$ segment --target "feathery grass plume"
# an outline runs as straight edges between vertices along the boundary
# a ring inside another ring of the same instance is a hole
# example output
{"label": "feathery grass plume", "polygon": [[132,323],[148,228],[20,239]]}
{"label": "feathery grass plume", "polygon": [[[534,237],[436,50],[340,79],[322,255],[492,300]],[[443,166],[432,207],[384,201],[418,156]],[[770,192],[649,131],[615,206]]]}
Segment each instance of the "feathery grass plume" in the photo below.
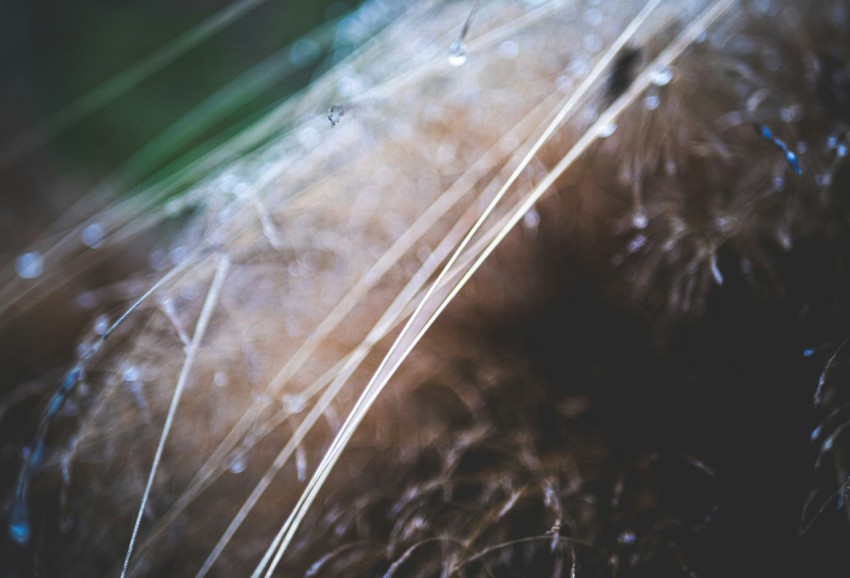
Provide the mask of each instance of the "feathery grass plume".
{"label": "feathery grass plume", "polygon": [[[171,263],[127,288],[138,300],[125,314],[96,320],[78,361],[32,422],[30,449],[7,459],[3,478],[9,535],[1,549],[10,575],[329,576],[614,576],[847,575],[846,430],[841,344],[848,332],[850,233],[847,162],[850,91],[850,8],[846,1],[734,0],[433,1],[403,5],[371,1],[336,26],[341,37],[381,21],[387,25],[304,90],[214,150],[152,186],[153,201],[123,201],[56,237],[4,276],[2,315],[27,307],[94,257],[70,240],[96,222],[107,228],[102,243],[113,244],[179,215],[184,230],[170,250]],[[30,395],[14,388],[3,401],[1,418]]]}

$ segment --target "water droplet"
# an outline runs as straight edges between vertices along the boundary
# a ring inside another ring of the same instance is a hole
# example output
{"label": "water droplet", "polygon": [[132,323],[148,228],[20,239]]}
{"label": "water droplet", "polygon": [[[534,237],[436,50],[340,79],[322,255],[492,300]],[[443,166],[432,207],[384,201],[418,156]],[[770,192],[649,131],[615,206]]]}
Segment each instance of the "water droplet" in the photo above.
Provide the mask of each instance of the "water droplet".
{"label": "water droplet", "polygon": [[816,183],[820,186],[827,186],[831,184],[832,180],[832,176],[827,173],[822,174],[818,174],[815,178]]}
{"label": "water droplet", "polygon": [[307,125],[297,131],[296,137],[301,145],[307,148],[311,148],[315,146],[319,143],[319,131],[315,127]]}
{"label": "water droplet", "polygon": [[98,335],[104,335],[110,327],[110,320],[108,316],[104,314],[97,317],[95,321],[94,328],[94,332]]}
{"label": "water droplet", "polygon": [[813,356],[815,352],[815,348],[806,348],[803,352],[803,356],[808,358]]}
{"label": "water droplet", "polygon": [[141,372],[139,368],[135,365],[131,365],[124,370],[122,377],[125,382],[133,382],[138,381],[141,377]]}
{"label": "water droplet", "polygon": [[617,130],[618,126],[615,122],[611,122],[601,127],[599,133],[599,137],[604,139],[609,137],[613,135]]}
{"label": "water droplet", "polygon": [[93,249],[102,246],[103,242],[104,232],[103,227],[98,223],[93,223],[88,225],[83,229],[81,237],[83,244]]}
{"label": "water droplet", "polygon": [[620,534],[618,538],[618,542],[622,544],[632,544],[636,541],[636,537],[634,533],[627,530]]}
{"label": "water droplet", "polygon": [[236,180],[233,184],[230,192],[236,197],[240,199],[244,199],[249,196],[250,193],[252,193],[249,183],[244,180]]}
{"label": "water droplet", "polygon": [[216,387],[223,387],[227,386],[229,382],[229,378],[226,372],[218,371],[214,374],[213,383]]}
{"label": "water droplet", "polygon": [[639,229],[645,229],[648,225],[648,216],[645,209],[643,207],[639,207],[635,212],[632,217],[632,224],[634,228]]}
{"label": "water droplet", "polygon": [[789,150],[785,152],[785,158],[789,165],[798,175],[802,175],[803,171],[797,155]]}
{"label": "water droplet", "polygon": [[181,298],[187,301],[192,301],[198,298],[201,294],[201,289],[198,285],[192,284],[186,284],[181,287],[179,293]]}
{"label": "water droplet", "polygon": [[299,482],[305,482],[307,475],[307,463],[306,452],[303,447],[304,446],[299,445],[296,449],[296,466],[297,478]]}
{"label": "water droplet", "polygon": [[523,225],[526,230],[532,231],[536,231],[540,224],[541,219],[539,213],[534,206],[523,216]]}
{"label": "water droplet", "polygon": [[91,309],[95,308],[98,304],[98,300],[94,293],[87,291],[79,294],[76,299],[76,304],[85,309]]}
{"label": "water droplet", "polygon": [[715,223],[717,227],[720,232],[727,232],[731,229],[735,222],[733,218],[722,216],[715,218]]}
{"label": "water droplet", "polygon": [[364,91],[363,82],[359,77],[351,75],[353,76],[345,76],[340,79],[338,86],[339,94],[345,99],[349,99],[353,98]]}
{"label": "water droplet", "polygon": [[28,508],[24,496],[19,496],[16,500],[10,516],[9,527],[10,536],[17,544],[26,544],[29,540],[31,531],[29,521]]}
{"label": "water droplet", "polygon": [[[435,156],[439,165],[446,165],[457,161],[457,149],[455,145],[449,142],[443,142],[438,145]],[[386,176],[382,176],[382,180],[386,178]]]}
{"label": "water droplet", "polygon": [[307,403],[305,397],[298,395],[287,395],[283,397],[283,403],[284,409],[290,413],[295,414],[302,412],[306,407]]}
{"label": "water droplet", "polygon": [[776,233],[776,237],[781,247],[787,251],[791,249],[793,245],[791,234],[785,225],[777,229]]}
{"label": "water droplet", "polygon": [[755,14],[759,15],[763,15],[775,10],[772,0],[753,0],[751,9]]}
{"label": "water droplet", "polygon": [[574,83],[573,79],[569,76],[563,75],[557,78],[556,82],[557,90],[563,93],[568,93],[572,90]]}
{"label": "water droplet", "polygon": [[673,69],[669,67],[665,67],[660,69],[655,70],[651,73],[650,80],[653,85],[661,87],[668,85],[671,81],[673,77]]}
{"label": "water droplet", "polygon": [[844,143],[842,143],[837,146],[836,151],[836,152],[838,156],[843,158],[848,156],[848,145]]}
{"label": "water droplet", "polygon": [[91,342],[83,341],[77,345],[76,349],[76,353],[78,358],[82,358],[88,355],[91,350],[92,346]]}
{"label": "water droplet", "polygon": [[181,213],[184,207],[183,202],[179,198],[170,201],[165,204],[164,209],[165,215],[169,217],[174,217]]}
{"label": "water droplet", "polygon": [[177,314],[176,308],[172,299],[167,297],[161,298],[160,304],[164,312],[170,316]]}
{"label": "water droplet", "polygon": [[171,250],[169,254],[169,258],[172,264],[176,266],[183,262],[187,258],[189,254],[189,250],[186,246],[178,245]]}
{"label": "water droplet", "polygon": [[570,62],[567,69],[568,73],[573,77],[580,77],[586,75],[590,69],[590,60],[583,58],[576,58]]}
{"label": "water droplet", "polygon": [[584,48],[589,52],[593,53],[597,52],[601,49],[603,45],[602,41],[598,35],[592,34],[588,34],[584,36],[583,41]]}
{"label": "water droplet", "polygon": [[634,237],[629,243],[627,249],[629,253],[635,253],[647,243],[648,239],[645,235],[639,234]]}
{"label": "water droplet", "polygon": [[585,11],[584,16],[584,20],[588,25],[593,26],[598,26],[604,21],[604,16],[601,10],[594,8]]}
{"label": "water droplet", "polygon": [[780,112],[780,117],[783,122],[789,123],[799,119],[801,112],[801,107],[797,105],[794,105],[782,108]]}
{"label": "water droplet", "polygon": [[452,66],[461,66],[467,62],[467,51],[465,43],[459,39],[452,43],[449,49],[448,60]]}
{"label": "water droplet", "polygon": [[507,60],[512,60],[517,58],[519,54],[519,46],[517,42],[512,40],[506,40],[499,45],[498,52],[499,56]]}
{"label": "water droplet", "polygon": [[71,417],[75,416],[79,414],[79,407],[73,399],[67,399],[63,405],[61,411],[62,415]]}
{"label": "water droplet", "polygon": [[653,94],[648,94],[644,99],[644,105],[646,109],[651,110],[656,110],[660,105],[660,96]]}
{"label": "water droplet", "polygon": [[813,429],[810,435],[810,440],[813,441],[817,440],[821,435],[823,430],[823,427],[824,426],[820,425]]}
{"label": "water droplet", "polygon": [[246,470],[247,466],[247,461],[245,456],[242,451],[238,451],[231,459],[230,464],[228,468],[230,472],[234,474],[238,474],[242,473]]}
{"label": "water droplet", "polygon": [[301,38],[293,43],[290,49],[289,56],[290,63],[297,68],[303,68],[311,65],[318,59],[321,53],[321,48],[315,40],[308,38]]}
{"label": "water droplet", "polygon": [[44,261],[42,255],[39,253],[34,251],[20,255],[16,261],[16,271],[19,276],[23,278],[30,279],[39,277],[43,273],[44,267]]}
{"label": "water droplet", "polygon": [[148,257],[148,261],[151,267],[155,270],[161,270],[165,269],[168,265],[167,257],[165,252],[161,249],[157,249],[152,252]]}

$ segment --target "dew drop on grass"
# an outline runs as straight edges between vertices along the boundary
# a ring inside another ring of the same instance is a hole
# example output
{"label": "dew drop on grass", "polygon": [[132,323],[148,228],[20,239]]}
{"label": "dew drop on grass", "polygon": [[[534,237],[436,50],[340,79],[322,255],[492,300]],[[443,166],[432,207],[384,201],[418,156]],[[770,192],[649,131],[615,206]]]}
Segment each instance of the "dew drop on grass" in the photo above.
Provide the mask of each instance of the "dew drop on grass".
{"label": "dew drop on grass", "polygon": [[235,474],[239,474],[245,471],[247,467],[247,461],[245,455],[241,451],[233,457],[228,468],[231,473]]}
{"label": "dew drop on grass", "polygon": [[655,94],[648,94],[644,99],[644,105],[647,110],[656,110],[660,105],[660,97]]}
{"label": "dew drop on grass", "polygon": [[648,216],[645,209],[641,207],[637,210],[636,210],[632,217],[632,225],[637,229],[645,229],[648,225]]}
{"label": "dew drop on grass", "polygon": [[629,253],[634,253],[641,249],[646,244],[648,240],[646,236],[642,234],[638,234],[629,243],[627,249]]}
{"label": "dew drop on grass", "polygon": [[617,130],[618,126],[615,122],[610,122],[601,128],[599,133],[599,137],[604,139],[609,137],[613,135]]}
{"label": "dew drop on grass", "polygon": [[137,366],[131,365],[124,370],[122,377],[125,382],[133,382],[138,381],[141,377],[141,372]]}
{"label": "dew drop on grass", "polygon": [[303,396],[297,395],[286,395],[283,399],[283,405],[286,411],[292,414],[302,413],[306,407],[307,403]]}
{"label": "dew drop on grass", "polygon": [[39,277],[44,272],[44,261],[42,255],[39,253],[34,251],[25,253],[19,256],[16,261],[16,271],[19,276],[26,279],[31,279]]}
{"label": "dew drop on grass", "polygon": [[95,321],[94,330],[96,334],[101,336],[105,334],[109,328],[110,324],[110,321],[108,316],[104,314],[97,317]]}
{"label": "dew drop on grass", "polygon": [[88,225],[83,229],[81,237],[83,244],[90,248],[99,248],[103,243],[104,232],[102,226],[98,223],[93,223]]}
{"label": "dew drop on grass", "polygon": [[467,62],[467,51],[465,43],[459,39],[453,42],[449,49],[448,60],[451,65],[456,66],[461,66]]}
{"label": "dew drop on grass", "polygon": [[653,85],[661,87],[661,86],[665,86],[670,83],[673,77],[673,69],[669,67],[665,67],[660,69],[653,71],[650,79]]}
{"label": "dew drop on grass", "polygon": [[306,452],[303,446],[299,445],[296,449],[296,468],[297,478],[299,482],[304,482],[307,477],[307,463]]}

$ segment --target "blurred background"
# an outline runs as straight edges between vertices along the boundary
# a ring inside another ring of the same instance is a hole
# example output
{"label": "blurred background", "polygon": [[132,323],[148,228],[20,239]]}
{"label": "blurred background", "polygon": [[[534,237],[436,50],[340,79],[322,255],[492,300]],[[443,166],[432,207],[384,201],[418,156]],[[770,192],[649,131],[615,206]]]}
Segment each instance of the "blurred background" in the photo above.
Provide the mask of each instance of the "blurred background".
{"label": "blurred background", "polygon": [[[80,297],[149,267],[150,254],[180,225],[172,223],[124,245],[101,249],[96,265],[76,275],[49,281],[48,294],[11,303],[50,262],[40,263],[38,249],[122,196],[144,194],[146,184],[157,182],[223,142],[300,89],[353,47],[340,42],[339,27],[333,24],[351,15],[359,0],[73,0],[5,0],[0,3],[0,304],[10,305],[0,310],[0,396],[33,379],[47,386],[73,357],[77,338],[100,308]],[[4,397],[0,397],[0,419],[4,409]]]}
{"label": "blurred background", "polygon": [[[323,52],[315,42],[300,46],[301,53],[287,57],[279,52],[316,27],[353,9],[355,1],[323,0],[167,0],[74,0],[16,0],[0,3],[0,166],[3,178],[3,249],[40,225],[26,222],[39,217],[21,214],[61,208],[64,197],[73,198],[68,188],[87,189],[109,176],[147,145],[156,144],[156,151],[149,151],[145,165],[120,184],[128,187],[184,154],[238,126],[282,100],[308,82],[322,62]],[[202,117],[202,125],[154,143],[158,136],[230,83],[276,54],[287,70],[268,70],[265,85],[245,87]],[[133,73],[150,56],[162,58]],[[41,206],[33,207],[33,196],[41,198]]]}

